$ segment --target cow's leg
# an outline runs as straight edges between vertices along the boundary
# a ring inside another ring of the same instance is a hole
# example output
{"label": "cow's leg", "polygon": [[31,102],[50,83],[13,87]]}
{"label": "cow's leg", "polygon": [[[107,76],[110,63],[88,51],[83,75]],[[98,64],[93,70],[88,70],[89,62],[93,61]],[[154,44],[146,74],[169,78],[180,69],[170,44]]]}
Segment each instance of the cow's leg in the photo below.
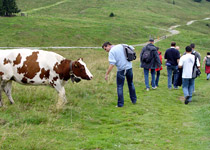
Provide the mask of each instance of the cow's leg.
{"label": "cow's leg", "polygon": [[13,100],[11,92],[12,92],[12,81],[8,81],[3,84],[3,89],[7,96],[11,104],[14,104],[14,100]]}
{"label": "cow's leg", "polygon": [[67,102],[65,92],[65,88],[62,86],[55,86],[56,91],[57,89],[58,94],[59,98],[58,96],[58,101],[56,105],[57,109],[61,109]]}

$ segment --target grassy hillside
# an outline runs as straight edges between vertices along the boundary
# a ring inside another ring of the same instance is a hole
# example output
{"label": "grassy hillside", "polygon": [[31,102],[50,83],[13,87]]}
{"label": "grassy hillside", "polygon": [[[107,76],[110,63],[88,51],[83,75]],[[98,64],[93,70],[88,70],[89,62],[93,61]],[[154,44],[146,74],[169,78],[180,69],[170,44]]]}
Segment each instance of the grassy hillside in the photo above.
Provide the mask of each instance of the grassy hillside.
{"label": "grassy hillside", "polygon": [[[168,29],[170,26],[178,24],[184,24],[188,21],[195,19],[199,19],[209,17],[210,11],[209,9],[210,3],[205,1],[201,3],[196,3],[191,0],[184,1],[176,0],[176,4],[174,6],[170,0],[159,0],[161,1],[151,0],[147,1],[141,0],[137,1],[133,0],[128,1],[124,0],[118,0],[114,1],[110,0],[103,1],[95,0],[65,0],[61,1],[57,0],[53,0],[44,2],[39,0],[35,0],[31,2],[24,0],[16,0],[20,9],[28,14],[28,17],[0,18],[0,46],[78,46],[100,46],[105,41],[109,40],[115,43],[127,43],[131,44],[144,43],[150,35],[157,37],[166,34],[165,31],[157,29],[158,28]],[[116,16],[112,18],[108,17],[112,11]]]}
{"label": "grassy hillside", "polygon": [[[119,109],[115,107],[117,102],[116,83],[116,68],[112,71],[108,83],[103,79],[108,66],[107,55],[102,49],[58,49],[49,51],[54,51],[69,59],[75,60],[82,56],[94,77],[91,81],[82,81],[76,85],[70,82],[65,86],[68,102],[61,112],[54,109],[58,97],[55,90],[49,87],[41,86],[25,86],[13,82],[13,97],[16,103],[11,106],[4,93],[3,96],[4,107],[0,109],[0,149],[7,150],[75,150],[79,149],[92,150],[161,150],[210,150],[210,129],[209,125],[210,107],[208,94],[210,85],[202,68],[202,76],[196,79],[196,92],[193,96],[193,102],[185,106],[182,89],[174,90],[167,90],[167,74],[165,65],[162,70],[158,89],[146,92],[144,83],[143,72],[139,67],[139,57],[133,62],[134,82],[138,99],[137,105],[132,105],[129,98],[127,85],[124,86],[125,107]],[[100,46],[103,42],[108,40],[114,43],[125,43],[132,44],[145,43],[150,35],[157,37],[169,33],[159,28],[167,29],[173,25],[181,24],[178,29],[181,33],[156,43],[162,53],[169,47],[171,41],[176,41],[181,48],[183,54],[185,46],[192,42],[196,43],[196,48],[201,54],[203,58],[210,49],[210,27],[206,24],[210,24],[210,20],[202,20],[210,15],[209,4],[205,0],[201,3],[195,3],[190,0],[175,0],[175,6],[171,0],[162,0],[158,1],[152,0],[143,1],[107,0],[64,0],[59,4],[57,0],[46,1],[34,0],[33,2],[24,0],[17,0],[19,8],[29,16],[8,18],[0,17],[0,46]],[[188,27],[186,23],[191,20],[199,20]],[[142,47],[135,47],[138,57]],[[113,18],[108,17],[111,12],[117,15]]]}

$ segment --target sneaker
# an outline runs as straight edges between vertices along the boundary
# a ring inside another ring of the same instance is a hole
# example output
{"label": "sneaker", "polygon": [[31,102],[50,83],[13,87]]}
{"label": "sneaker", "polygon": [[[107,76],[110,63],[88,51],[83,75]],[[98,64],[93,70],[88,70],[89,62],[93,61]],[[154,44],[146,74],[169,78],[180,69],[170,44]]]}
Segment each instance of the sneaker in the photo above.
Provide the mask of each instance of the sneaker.
{"label": "sneaker", "polygon": [[189,102],[189,98],[191,97],[187,96],[186,95],[185,102],[186,106]]}
{"label": "sneaker", "polygon": [[136,103],[137,102],[133,102],[131,103],[135,105]]}
{"label": "sneaker", "polygon": [[149,88],[146,88],[146,91],[149,91]]}
{"label": "sneaker", "polygon": [[157,86],[151,88],[153,89],[153,90],[157,88]]}
{"label": "sneaker", "polygon": [[115,107],[119,108],[124,106],[120,106],[116,105]]}

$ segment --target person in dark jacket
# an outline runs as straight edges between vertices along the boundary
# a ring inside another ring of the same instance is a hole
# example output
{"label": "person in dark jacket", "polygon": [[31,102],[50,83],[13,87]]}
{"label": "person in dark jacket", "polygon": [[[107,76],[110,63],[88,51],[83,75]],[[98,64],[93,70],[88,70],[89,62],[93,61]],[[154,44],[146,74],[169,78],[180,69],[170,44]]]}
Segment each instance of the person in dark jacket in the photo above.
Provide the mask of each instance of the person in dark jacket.
{"label": "person in dark jacket", "polygon": [[164,58],[166,59],[166,63],[168,76],[168,89],[171,89],[172,87],[172,74],[174,74],[174,89],[178,89],[178,87],[175,83],[177,82],[178,74],[178,64],[180,57],[180,52],[175,48],[176,44],[176,42],[171,42],[171,48],[167,49],[165,53]]}
{"label": "person in dark jacket", "polygon": [[[141,52],[140,55],[140,67],[143,68],[144,68],[144,74],[146,89],[148,92],[150,88],[149,83],[149,71],[151,68],[152,85],[152,89],[156,89],[157,87],[155,85],[155,70],[156,68],[160,68],[161,66],[161,64],[158,52],[157,53],[157,49],[154,45],[154,41],[153,39],[149,39],[149,44],[148,44],[144,47],[143,47]],[[149,59],[145,60],[147,56],[149,57],[147,58]]]}

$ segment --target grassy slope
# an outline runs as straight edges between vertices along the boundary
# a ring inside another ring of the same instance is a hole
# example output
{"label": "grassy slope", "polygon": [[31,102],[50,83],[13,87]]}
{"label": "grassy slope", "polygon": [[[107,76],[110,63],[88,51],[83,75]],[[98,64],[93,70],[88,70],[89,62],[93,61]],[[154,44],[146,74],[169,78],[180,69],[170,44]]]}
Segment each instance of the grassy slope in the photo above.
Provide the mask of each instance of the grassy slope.
{"label": "grassy slope", "polygon": [[[0,46],[84,46],[98,46],[106,40],[109,40],[118,43],[130,43],[128,44],[144,43],[150,35],[157,37],[166,34],[162,31],[157,29],[146,27],[159,27],[167,29],[172,25],[183,24],[190,20],[199,18],[209,17],[209,3],[205,2],[200,4],[189,1],[177,1],[175,6],[170,2],[165,0],[157,1],[153,0],[147,1],[126,1],[122,0],[112,1],[109,0],[105,1],[92,0],[87,1],[81,0],[76,1],[70,0],[66,0],[66,2],[51,8],[44,9],[37,11],[33,11],[32,7],[35,9],[40,7],[44,7],[60,1],[56,0],[48,2],[40,2],[40,0],[36,0],[29,4],[29,2],[24,0],[18,0],[19,7],[24,11],[28,12],[28,17],[0,18]],[[117,16],[113,18],[108,17],[112,11]]]}
{"label": "grassy slope", "polygon": [[[187,106],[183,104],[183,94],[181,89],[169,91],[167,89],[167,75],[165,67],[161,72],[160,86],[156,91],[145,92],[144,82],[142,69],[139,69],[139,60],[133,61],[134,81],[138,98],[138,105],[132,105],[129,100],[127,87],[125,84],[125,106],[121,109],[115,108],[117,96],[116,93],[115,74],[116,68],[111,72],[108,84],[104,79],[104,75],[107,68],[107,54],[100,50],[68,49],[70,50],[56,50],[56,52],[70,59],[76,59],[79,57],[83,57],[94,76],[94,80],[90,81],[83,81],[78,84],[69,83],[65,86],[67,98],[69,102],[61,112],[57,112],[54,107],[56,102],[57,94],[54,90],[48,87],[37,87],[25,86],[13,83],[13,94],[16,104],[11,106],[4,94],[3,97],[5,105],[0,111],[0,145],[1,149],[25,149],[29,150],[40,149],[44,150],[53,149],[122,149],[160,149],[195,150],[199,149],[206,150],[210,148],[209,123],[210,108],[208,92],[209,84],[205,79],[204,69],[201,77],[196,80],[196,93],[193,98],[193,102]],[[136,41],[131,39],[131,43],[139,43],[140,39],[145,42],[150,33],[161,33],[161,31],[140,31],[146,26],[151,26],[150,17],[153,15],[162,17],[154,22],[152,26],[168,28],[170,26],[176,24],[184,24],[189,20],[207,17],[208,12],[196,7],[194,3],[177,1],[176,4],[192,7],[201,12],[199,16],[191,16],[192,11],[186,10],[177,6],[179,15],[171,18],[167,16],[173,15],[165,11],[174,5],[167,3],[157,5],[161,8],[154,13],[150,13],[156,5],[149,2],[144,2],[131,5],[136,6],[136,13],[145,10],[143,26],[137,20],[133,23],[124,23],[122,16],[116,19],[112,22],[102,13],[113,11],[114,4],[120,5],[120,7],[126,7],[128,1],[113,1],[112,5],[103,1],[87,1],[88,4],[82,7],[80,1],[74,3],[71,1],[75,13],[57,13],[52,17],[49,12],[35,12],[26,19],[21,17],[12,18],[12,22],[9,18],[1,18],[1,23],[8,24],[14,27],[19,26],[18,29],[22,28],[21,32],[15,28],[5,28],[11,31],[6,35],[0,27],[1,38],[5,36],[12,41],[8,45],[11,43],[21,43],[19,37],[11,38],[10,34],[14,36],[19,33],[22,36],[29,36],[21,40],[22,45],[26,45],[31,42],[30,35],[37,37],[34,41],[34,46],[47,46],[52,44],[62,45],[69,40],[63,38],[61,41],[59,38],[55,41],[53,36],[63,35],[63,27],[75,29],[81,27],[80,34],[85,38],[84,41],[76,40],[79,46],[87,45],[96,46],[101,45],[105,38],[110,39],[116,43],[123,41],[130,41],[123,36],[128,25],[131,34]],[[209,36],[210,32],[209,27],[205,25],[210,23],[209,21],[200,21],[188,26],[183,26],[178,28],[182,33],[156,44],[160,47],[162,52],[169,47],[170,41],[175,40],[181,48],[181,54],[184,50],[184,47],[191,42],[195,42],[198,50],[204,56],[210,46]],[[95,3],[103,8],[100,13],[94,13],[99,9],[94,10],[91,6],[96,6]],[[136,35],[132,33],[136,23],[141,27]],[[109,30],[114,30],[120,27],[125,30],[118,30],[117,35]],[[98,42],[92,39],[95,35],[100,38]],[[77,14],[78,10],[85,10],[83,14]],[[100,25],[102,34],[96,31]],[[137,52],[139,56],[141,47],[137,47]],[[207,3],[203,3],[201,7],[206,7]],[[146,32],[141,37],[137,34]],[[33,7],[24,8],[26,11]],[[168,21],[164,25],[164,19]],[[83,27],[89,27],[86,31]],[[135,12],[133,17],[138,16]],[[57,7],[53,9],[62,10]],[[93,18],[93,14],[98,17]],[[39,33],[30,32],[31,30]],[[69,47],[74,45],[67,44]],[[187,17],[182,14],[188,14]]]}

